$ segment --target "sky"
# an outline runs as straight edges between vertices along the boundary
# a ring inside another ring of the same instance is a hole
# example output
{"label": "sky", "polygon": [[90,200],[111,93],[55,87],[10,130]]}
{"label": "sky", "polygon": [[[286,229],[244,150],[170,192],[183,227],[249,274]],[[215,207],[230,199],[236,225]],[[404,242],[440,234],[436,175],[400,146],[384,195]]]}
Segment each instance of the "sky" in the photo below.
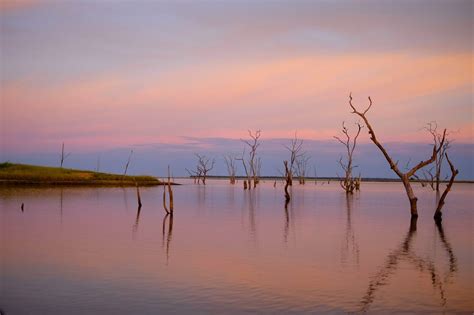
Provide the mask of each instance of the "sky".
{"label": "sky", "polygon": [[[100,156],[100,170],[115,172],[122,170],[130,151],[134,150],[130,172],[163,175],[168,164],[179,175],[186,175],[184,167],[194,167],[194,152],[216,157],[215,175],[226,175],[222,155],[227,153],[240,154],[244,146],[240,139],[248,137],[247,129],[262,131],[261,155],[264,175],[276,175],[288,153],[283,146],[296,134],[305,140],[305,149],[311,157],[311,163],[321,176],[335,176],[342,173],[337,163],[345,148],[332,137],[339,134],[344,120],[352,133],[358,120],[348,107],[348,94],[352,92],[356,106],[364,108],[370,95],[374,103],[368,115],[380,141],[387,144],[391,154],[402,163],[428,157],[431,151],[429,134],[422,129],[429,121],[436,121],[440,128],[448,128],[453,144],[450,154],[460,172],[459,178],[474,179],[473,102],[473,1],[104,1],[74,0],[68,1],[0,0],[0,161],[58,165],[61,142],[71,154],[65,166],[95,169]],[[365,128],[360,137],[355,159],[363,176],[394,177],[382,156],[370,141]]]}

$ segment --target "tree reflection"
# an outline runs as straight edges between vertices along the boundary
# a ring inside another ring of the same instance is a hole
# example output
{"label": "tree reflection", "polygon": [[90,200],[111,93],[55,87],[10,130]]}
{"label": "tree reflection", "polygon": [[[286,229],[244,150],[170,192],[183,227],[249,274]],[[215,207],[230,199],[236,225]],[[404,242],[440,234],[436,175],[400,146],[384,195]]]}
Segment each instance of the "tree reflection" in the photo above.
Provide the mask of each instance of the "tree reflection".
{"label": "tree reflection", "polygon": [[356,264],[359,265],[359,259],[360,255],[359,246],[356,237],[355,232],[352,225],[352,217],[351,219],[352,211],[353,195],[346,194],[346,223],[344,243],[341,250],[341,258],[343,262],[347,261],[349,254],[349,250],[355,258]]}
{"label": "tree reflection", "polygon": [[[255,194],[259,191],[249,191],[248,193],[244,193],[244,197],[242,211],[242,217],[244,214],[245,210],[248,210],[248,227],[251,241],[256,245],[257,243],[257,228],[255,214],[256,201],[257,195]],[[242,218],[244,221],[243,217]]]}
{"label": "tree reflection", "polygon": [[[166,257],[166,263],[168,266],[169,258],[170,246],[172,238],[173,226],[173,215],[169,213],[168,213],[164,216],[162,224],[162,247],[165,247]],[[167,220],[169,216],[169,221],[167,225]],[[166,230],[166,226],[168,226],[168,229],[166,233]]]}
{"label": "tree reflection", "polygon": [[134,236],[137,231],[138,231],[138,227],[140,218],[141,208],[139,205],[137,208],[137,212],[134,225],[133,224],[133,228],[132,230]]}
{"label": "tree reflection", "polygon": [[432,287],[438,291],[442,306],[445,306],[447,302],[444,286],[457,270],[457,260],[450,244],[447,240],[441,222],[436,223],[438,233],[444,248],[448,254],[449,262],[449,271],[442,281],[433,261],[428,258],[422,258],[412,251],[411,245],[416,233],[417,222],[417,218],[412,218],[410,224],[409,231],[398,248],[389,253],[384,264],[370,282],[367,290],[361,302],[361,307],[360,311],[364,312],[368,310],[375,298],[376,294],[380,287],[387,284],[391,275],[396,271],[401,261],[405,261],[411,264],[420,272],[427,272],[430,274]]}
{"label": "tree reflection", "polygon": [[286,244],[288,240],[289,226],[289,220],[290,220],[288,207],[290,200],[286,199],[285,202],[285,207],[284,205],[285,213],[285,220],[283,238],[284,236],[284,241]]}

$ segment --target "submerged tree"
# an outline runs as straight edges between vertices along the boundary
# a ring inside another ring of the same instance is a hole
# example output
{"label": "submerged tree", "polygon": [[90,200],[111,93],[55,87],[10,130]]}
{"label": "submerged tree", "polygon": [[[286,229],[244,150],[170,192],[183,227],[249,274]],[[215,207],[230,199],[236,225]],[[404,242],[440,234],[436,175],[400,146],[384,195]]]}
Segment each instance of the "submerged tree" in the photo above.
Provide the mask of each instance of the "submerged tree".
{"label": "submerged tree", "polygon": [[235,184],[236,180],[236,157],[230,154],[225,156],[224,157],[224,158],[226,165],[230,182],[231,184]]}
{"label": "submerged tree", "polygon": [[306,155],[304,152],[296,161],[296,173],[300,185],[304,185],[306,181],[307,171],[308,167],[308,163],[311,157]]}
{"label": "submerged tree", "polygon": [[445,156],[448,163],[450,167],[451,172],[451,176],[446,188],[438,201],[437,207],[434,216],[435,221],[441,222],[442,218],[442,214],[441,210],[444,205],[445,201],[444,201],[452,186],[455,178],[459,172],[454,166],[450,160],[447,153],[445,153]]}
{"label": "submerged tree", "polygon": [[[448,134],[446,133],[443,144],[441,146],[441,142],[443,139],[443,134],[439,133],[438,128],[437,122],[433,121],[428,123],[424,129],[430,133],[433,138],[433,144],[436,146],[440,146],[440,149],[437,154],[434,163],[435,164],[433,168],[425,172],[425,177],[426,179],[430,178],[430,185],[434,190],[438,191],[441,189],[439,188],[441,179],[442,167],[446,152],[450,147],[452,141],[448,138]],[[432,172],[434,168],[434,175]]]}
{"label": "submerged tree", "polygon": [[284,146],[290,153],[290,157],[288,165],[288,172],[284,174],[286,178],[289,186],[292,186],[293,180],[293,175],[296,169],[297,162],[300,158],[304,156],[304,152],[302,152],[303,146],[303,141],[302,139],[298,139],[297,134],[295,131],[295,135],[291,142],[289,146],[285,145]]}
{"label": "submerged tree", "polygon": [[440,142],[434,144],[431,157],[423,161],[421,161],[405,173],[400,170],[398,166],[389,155],[384,147],[378,140],[373,129],[366,116],[372,105],[372,101],[370,97],[368,97],[369,103],[368,107],[363,111],[358,111],[352,103],[352,96],[350,93],[349,98],[349,104],[353,113],[357,115],[363,119],[368,129],[369,136],[373,143],[377,146],[384,156],[391,168],[401,180],[406,191],[410,204],[410,209],[412,217],[418,217],[417,206],[417,198],[415,195],[410,182],[410,178],[419,170],[435,161],[437,155],[443,146],[445,141],[446,129],[444,130]]}
{"label": "submerged tree", "polygon": [[63,164],[66,158],[70,156],[71,153],[65,153],[64,148],[64,143],[63,141],[62,146],[60,157],[60,166],[62,169],[63,165]]}
{"label": "submerged tree", "polygon": [[[261,167],[261,160],[257,156],[257,150],[260,145],[259,140],[261,133],[260,129],[254,132],[248,130],[249,135],[251,139],[249,140],[245,140],[241,139],[249,148],[249,157],[247,161],[245,159],[245,148],[242,155],[242,156],[235,159],[242,161],[243,166],[247,177],[248,184],[248,188],[251,189],[252,187],[252,179],[253,181],[253,188],[256,188],[259,180],[258,175],[259,171]],[[244,189],[246,189],[246,184],[244,180]]]}
{"label": "submerged tree", "polygon": [[[171,215],[172,218],[173,214],[174,206],[174,201],[172,188],[170,176],[170,168],[168,165],[168,174],[167,181],[163,186],[163,206],[166,212],[166,213]],[[168,191],[168,195],[169,207],[167,205],[166,191]]]}
{"label": "submerged tree", "polygon": [[288,186],[290,186],[291,179],[290,170],[288,165],[288,161],[284,161],[285,173],[285,184],[284,188],[285,194],[285,198],[286,204],[290,201],[291,197],[288,190]]}
{"label": "submerged tree", "polygon": [[356,147],[358,137],[363,127],[360,123],[356,123],[358,129],[355,135],[351,140],[348,129],[343,121],[342,126],[342,132],[346,138],[344,140],[337,136],[334,136],[334,138],[344,145],[346,149],[347,156],[347,160],[345,163],[341,155],[339,161],[340,167],[344,170],[345,174],[344,180],[339,182],[341,186],[345,191],[346,193],[351,194],[359,185],[359,181],[353,178],[352,173],[354,167],[353,164],[353,154]]}
{"label": "submerged tree", "polygon": [[213,169],[215,162],[215,160],[207,157],[205,155],[195,154],[198,160],[197,163],[196,170],[195,174],[199,176],[198,179],[198,184],[199,182],[199,178],[205,186],[208,173]]}

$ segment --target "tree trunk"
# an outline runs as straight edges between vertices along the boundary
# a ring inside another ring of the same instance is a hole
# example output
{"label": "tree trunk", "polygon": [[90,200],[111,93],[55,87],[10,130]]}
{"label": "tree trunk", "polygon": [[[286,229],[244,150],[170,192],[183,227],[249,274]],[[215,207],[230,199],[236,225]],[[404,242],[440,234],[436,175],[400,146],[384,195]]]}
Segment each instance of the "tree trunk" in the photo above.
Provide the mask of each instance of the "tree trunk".
{"label": "tree trunk", "polygon": [[434,217],[435,221],[440,222],[441,222],[442,218],[442,214],[441,210],[444,205],[444,201],[452,186],[455,178],[459,172],[458,170],[454,168],[454,166],[449,159],[449,158],[446,152],[446,157],[450,167],[451,171],[451,177],[449,182],[441,197],[438,202],[437,208],[435,212]]}
{"label": "tree trunk", "polygon": [[417,208],[417,198],[414,193],[409,180],[408,176],[404,174],[401,178],[404,186],[410,203],[410,209],[412,218],[413,217],[418,217]]}

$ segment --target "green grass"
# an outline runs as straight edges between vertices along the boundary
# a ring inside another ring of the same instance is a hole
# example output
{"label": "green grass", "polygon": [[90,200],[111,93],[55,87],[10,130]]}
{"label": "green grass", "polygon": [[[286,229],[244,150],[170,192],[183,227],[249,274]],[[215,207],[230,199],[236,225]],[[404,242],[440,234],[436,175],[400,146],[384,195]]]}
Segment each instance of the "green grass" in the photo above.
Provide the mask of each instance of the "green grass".
{"label": "green grass", "polygon": [[82,170],[78,170],[54,167],[49,167],[20,164],[7,163],[0,163],[0,184],[23,185],[91,185],[129,186],[134,185],[136,181],[140,186],[160,185],[160,182],[156,178],[149,176],[127,176]]}

